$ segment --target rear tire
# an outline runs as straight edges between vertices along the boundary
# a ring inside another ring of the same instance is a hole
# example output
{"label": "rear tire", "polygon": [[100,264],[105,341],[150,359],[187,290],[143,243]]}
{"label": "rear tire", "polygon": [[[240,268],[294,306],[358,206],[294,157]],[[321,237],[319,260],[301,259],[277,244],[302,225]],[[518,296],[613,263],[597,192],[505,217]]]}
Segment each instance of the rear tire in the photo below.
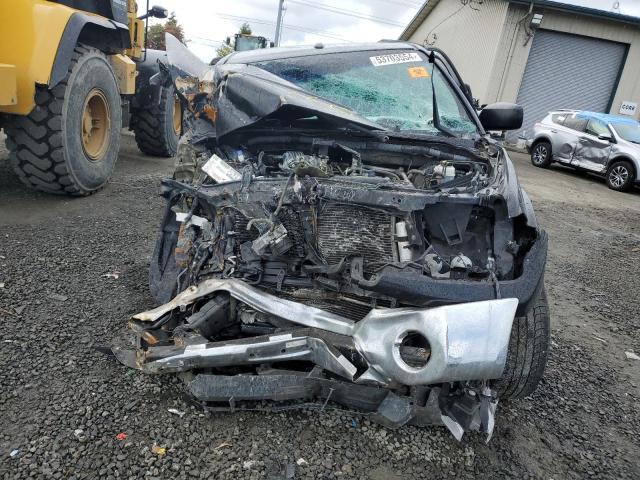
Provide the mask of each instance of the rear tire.
{"label": "rear tire", "polygon": [[525,316],[516,317],[513,322],[506,364],[502,378],[496,381],[493,385],[501,399],[525,397],[533,393],[543,376],[547,361],[550,339],[550,317],[546,292],[543,286],[533,301],[532,307]]}
{"label": "rear tire", "polygon": [[550,143],[546,141],[541,141],[534,144],[531,150],[531,161],[534,166],[541,168],[545,168],[549,167],[552,162],[552,147]]}
{"label": "rear tire", "polygon": [[121,100],[115,76],[105,55],[96,49],[79,45],[75,49],[66,78],[51,90],[42,86],[37,87],[35,97],[36,106],[28,116],[12,116],[5,126],[10,161],[14,170],[22,182],[29,187],[49,193],[79,196],[89,195],[105,185],[112,173],[118,157],[122,119]]}
{"label": "rear tire", "polygon": [[613,190],[622,192],[630,190],[635,180],[635,171],[630,162],[622,160],[623,161],[616,161],[610,165],[607,171],[606,183],[609,188]]}
{"label": "rear tire", "polygon": [[134,133],[136,142],[140,150],[144,153],[152,156],[171,157],[177,153],[178,141],[182,131],[182,120],[180,104],[176,97],[174,87],[162,88],[160,103],[134,110],[131,119],[131,129]]}

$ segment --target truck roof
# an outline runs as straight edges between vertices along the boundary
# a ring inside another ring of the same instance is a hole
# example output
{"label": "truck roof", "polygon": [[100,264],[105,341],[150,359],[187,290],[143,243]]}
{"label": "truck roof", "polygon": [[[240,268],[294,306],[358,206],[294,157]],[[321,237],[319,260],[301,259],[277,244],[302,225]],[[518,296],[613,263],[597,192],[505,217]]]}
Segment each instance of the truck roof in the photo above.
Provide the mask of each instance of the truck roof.
{"label": "truck roof", "polygon": [[304,57],[314,55],[320,55],[332,53],[343,53],[354,52],[387,50],[391,51],[408,50],[418,50],[417,45],[409,43],[393,41],[380,41],[382,42],[368,43],[338,44],[324,45],[320,44],[304,46],[284,47],[262,49],[233,53],[220,60],[219,64],[243,64],[287,58]]}

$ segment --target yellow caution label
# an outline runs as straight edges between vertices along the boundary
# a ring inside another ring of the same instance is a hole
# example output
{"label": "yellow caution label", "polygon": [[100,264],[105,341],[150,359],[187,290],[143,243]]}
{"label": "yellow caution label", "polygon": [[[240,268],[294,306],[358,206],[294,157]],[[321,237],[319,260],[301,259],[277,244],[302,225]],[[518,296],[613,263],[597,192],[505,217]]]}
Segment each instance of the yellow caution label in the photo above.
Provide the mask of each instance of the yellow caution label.
{"label": "yellow caution label", "polygon": [[407,69],[408,73],[411,78],[429,78],[430,76],[428,71],[426,67],[421,66],[419,67],[410,67]]}

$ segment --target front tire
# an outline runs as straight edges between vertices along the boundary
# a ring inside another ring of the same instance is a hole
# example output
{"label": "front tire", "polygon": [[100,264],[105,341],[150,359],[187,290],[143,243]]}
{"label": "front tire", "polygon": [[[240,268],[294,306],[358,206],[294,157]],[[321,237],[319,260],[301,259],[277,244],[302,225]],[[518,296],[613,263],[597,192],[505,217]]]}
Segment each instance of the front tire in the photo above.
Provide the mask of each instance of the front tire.
{"label": "front tire", "polygon": [[544,286],[543,285],[536,297],[532,300],[532,306],[526,315],[515,318],[513,322],[505,370],[501,379],[497,380],[493,385],[501,399],[518,398],[523,398],[533,393],[543,376],[547,361],[550,339],[550,318],[547,298]]}
{"label": "front tire", "polygon": [[630,190],[635,180],[635,172],[633,167],[629,161],[617,161],[612,163],[607,171],[606,183],[609,188],[613,190],[622,192]]}
{"label": "front tire", "polygon": [[541,168],[545,168],[549,167],[552,161],[552,147],[550,143],[545,141],[541,141],[533,145],[531,152],[531,161],[534,166]]}
{"label": "front tire", "polygon": [[131,130],[133,130],[138,148],[147,155],[163,157],[171,157],[176,154],[179,138],[182,132],[182,113],[180,103],[175,93],[174,86],[162,88],[160,103],[137,109],[133,112],[131,119]]}
{"label": "front tire", "polygon": [[67,75],[63,81],[51,90],[41,86],[37,87],[35,98],[36,106],[28,116],[11,118],[5,128],[12,167],[23,183],[29,187],[49,193],[82,196],[88,195],[102,188],[111,176],[118,157],[122,119],[121,100],[115,76],[105,55],[96,49],[79,44],[75,49]]}

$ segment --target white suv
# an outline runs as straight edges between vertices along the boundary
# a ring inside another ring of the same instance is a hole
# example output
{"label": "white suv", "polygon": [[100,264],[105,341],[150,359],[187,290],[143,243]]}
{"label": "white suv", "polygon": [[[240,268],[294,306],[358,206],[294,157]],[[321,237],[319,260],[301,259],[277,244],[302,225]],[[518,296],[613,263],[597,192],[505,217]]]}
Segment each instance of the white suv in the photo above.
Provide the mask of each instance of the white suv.
{"label": "white suv", "polygon": [[605,176],[608,187],[618,191],[627,191],[635,184],[640,184],[640,123],[632,118],[583,111],[560,110],[549,113],[541,122],[534,124],[531,136],[527,142],[527,148],[530,153],[533,165],[544,168],[555,162],[596,173]]}

